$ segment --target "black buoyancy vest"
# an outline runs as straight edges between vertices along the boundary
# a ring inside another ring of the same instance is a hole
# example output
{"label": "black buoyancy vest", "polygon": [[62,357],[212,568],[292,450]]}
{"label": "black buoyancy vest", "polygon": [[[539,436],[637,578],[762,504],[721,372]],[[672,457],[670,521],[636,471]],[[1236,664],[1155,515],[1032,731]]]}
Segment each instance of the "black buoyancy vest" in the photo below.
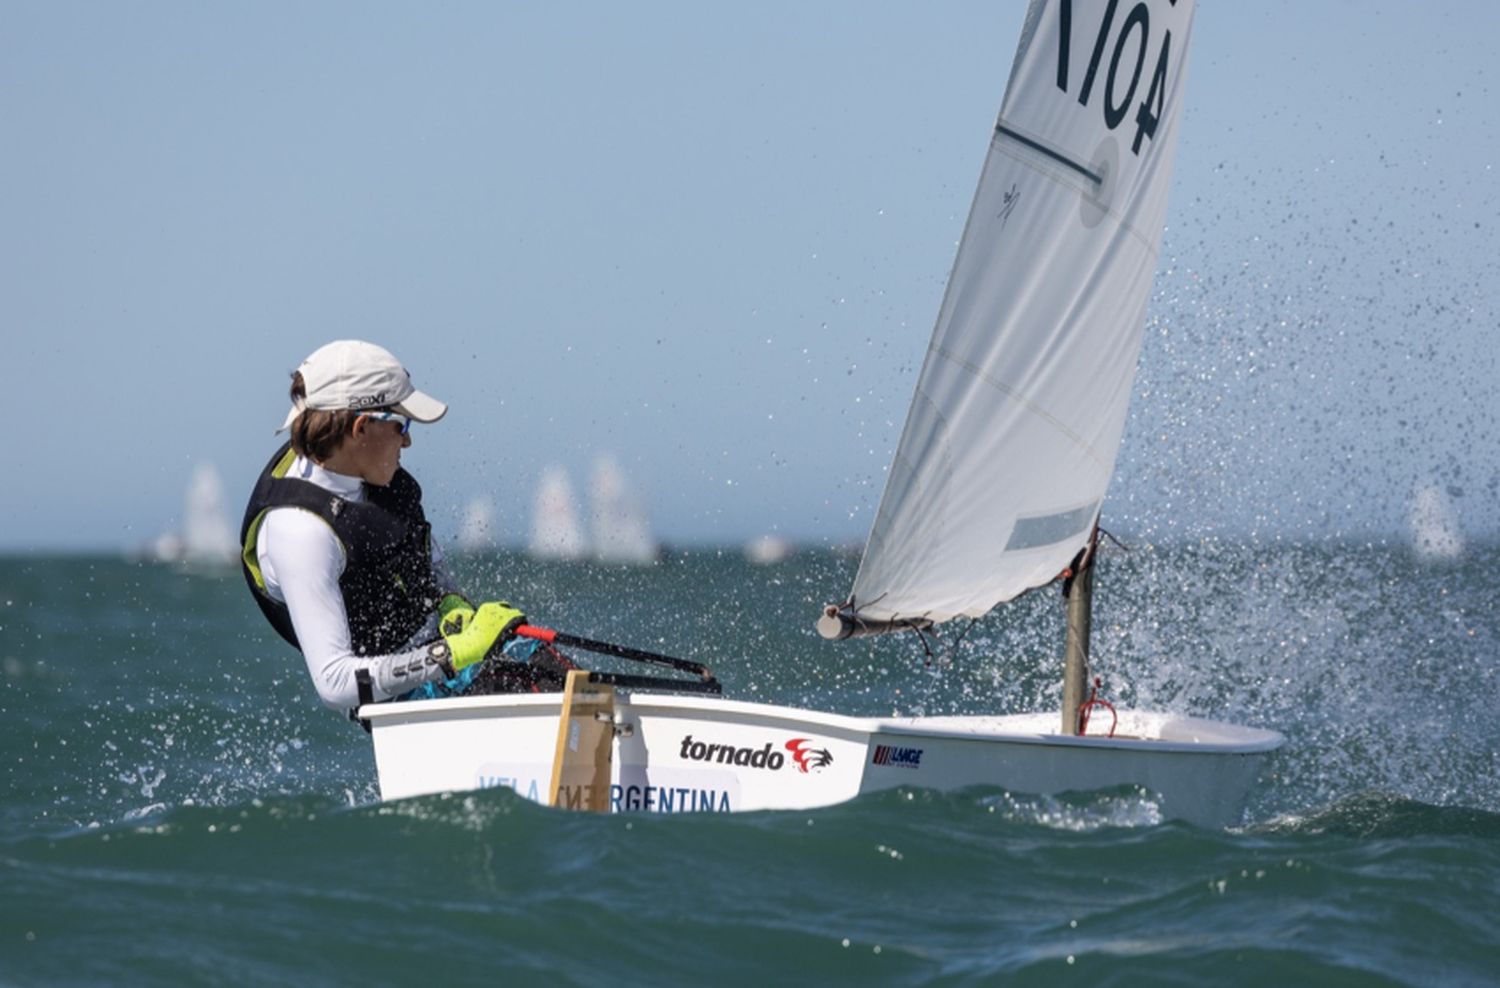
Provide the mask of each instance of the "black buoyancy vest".
{"label": "black buoyancy vest", "polygon": [[399,468],[388,487],[365,486],[366,501],[350,501],[310,482],[285,476],[296,456],[287,443],[277,451],[259,477],[247,507],[241,529],[242,569],[257,603],[278,634],[300,650],[286,605],[268,595],[256,553],[256,539],[266,512],[278,507],[296,507],[312,512],[330,526],[346,552],[346,565],[339,582],[345,605],[353,649],[359,655],[389,654],[405,645],[435,610],[440,594],[431,563],[430,528],[422,508],[420,485],[403,469]]}

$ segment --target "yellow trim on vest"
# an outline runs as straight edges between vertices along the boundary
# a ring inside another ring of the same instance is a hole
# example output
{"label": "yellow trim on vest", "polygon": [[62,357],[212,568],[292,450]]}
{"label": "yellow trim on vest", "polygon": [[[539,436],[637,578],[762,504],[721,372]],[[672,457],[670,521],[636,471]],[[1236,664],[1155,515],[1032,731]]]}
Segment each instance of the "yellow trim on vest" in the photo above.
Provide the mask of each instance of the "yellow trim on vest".
{"label": "yellow trim on vest", "polygon": [[247,570],[251,575],[257,589],[262,592],[266,592],[266,584],[261,569],[258,564],[257,542],[258,530],[270,508],[260,512],[250,524],[242,551],[242,561]]}
{"label": "yellow trim on vest", "polygon": [[[257,544],[258,531],[265,517],[274,506],[260,512],[250,524],[242,551],[242,560],[258,589],[262,592],[266,592],[266,583],[258,563]],[[271,476],[276,479],[284,479],[298,455],[290,446],[281,459],[272,467]],[[315,517],[322,517],[313,513]]]}
{"label": "yellow trim on vest", "polygon": [[296,454],[295,450],[289,447],[284,455],[271,470],[272,477],[276,479],[283,479],[289,471],[296,458]]}

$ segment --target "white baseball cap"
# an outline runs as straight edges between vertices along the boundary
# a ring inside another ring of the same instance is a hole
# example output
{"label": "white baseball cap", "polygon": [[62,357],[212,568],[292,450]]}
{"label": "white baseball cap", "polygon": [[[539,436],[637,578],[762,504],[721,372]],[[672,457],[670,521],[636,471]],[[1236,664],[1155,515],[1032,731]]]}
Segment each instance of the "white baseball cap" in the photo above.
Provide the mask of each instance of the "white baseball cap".
{"label": "white baseball cap", "polygon": [[335,410],[375,408],[392,408],[416,421],[427,423],[435,422],[446,413],[448,405],[414,388],[408,372],[390,352],[374,344],[353,339],[329,343],[313,352],[299,365],[307,396],[294,404],[278,432],[289,429],[298,415],[305,409]]}

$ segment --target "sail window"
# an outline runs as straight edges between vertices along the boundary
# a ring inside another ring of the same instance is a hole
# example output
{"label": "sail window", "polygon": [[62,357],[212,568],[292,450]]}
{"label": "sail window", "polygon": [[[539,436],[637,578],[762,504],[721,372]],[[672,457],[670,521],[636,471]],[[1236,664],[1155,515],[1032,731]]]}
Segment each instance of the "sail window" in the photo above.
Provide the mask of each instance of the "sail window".
{"label": "sail window", "polygon": [[1083,532],[1091,525],[1098,511],[1101,502],[1095,501],[1089,504],[1060,513],[1017,518],[1005,548],[1006,552],[1026,550],[1054,544],[1066,540]]}

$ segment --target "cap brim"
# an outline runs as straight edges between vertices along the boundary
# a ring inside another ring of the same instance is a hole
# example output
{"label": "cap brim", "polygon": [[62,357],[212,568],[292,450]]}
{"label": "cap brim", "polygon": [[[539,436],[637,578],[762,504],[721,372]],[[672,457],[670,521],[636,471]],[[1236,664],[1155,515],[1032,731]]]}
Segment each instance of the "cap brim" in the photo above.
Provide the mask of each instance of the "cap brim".
{"label": "cap brim", "polygon": [[276,434],[289,430],[295,421],[301,410],[294,405],[290,410],[281,426],[275,430]]}
{"label": "cap brim", "polygon": [[397,410],[418,422],[427,423],[436,422],[446,414],[447,408],[446,404],[418,390],[415,390],[395,406]]}

